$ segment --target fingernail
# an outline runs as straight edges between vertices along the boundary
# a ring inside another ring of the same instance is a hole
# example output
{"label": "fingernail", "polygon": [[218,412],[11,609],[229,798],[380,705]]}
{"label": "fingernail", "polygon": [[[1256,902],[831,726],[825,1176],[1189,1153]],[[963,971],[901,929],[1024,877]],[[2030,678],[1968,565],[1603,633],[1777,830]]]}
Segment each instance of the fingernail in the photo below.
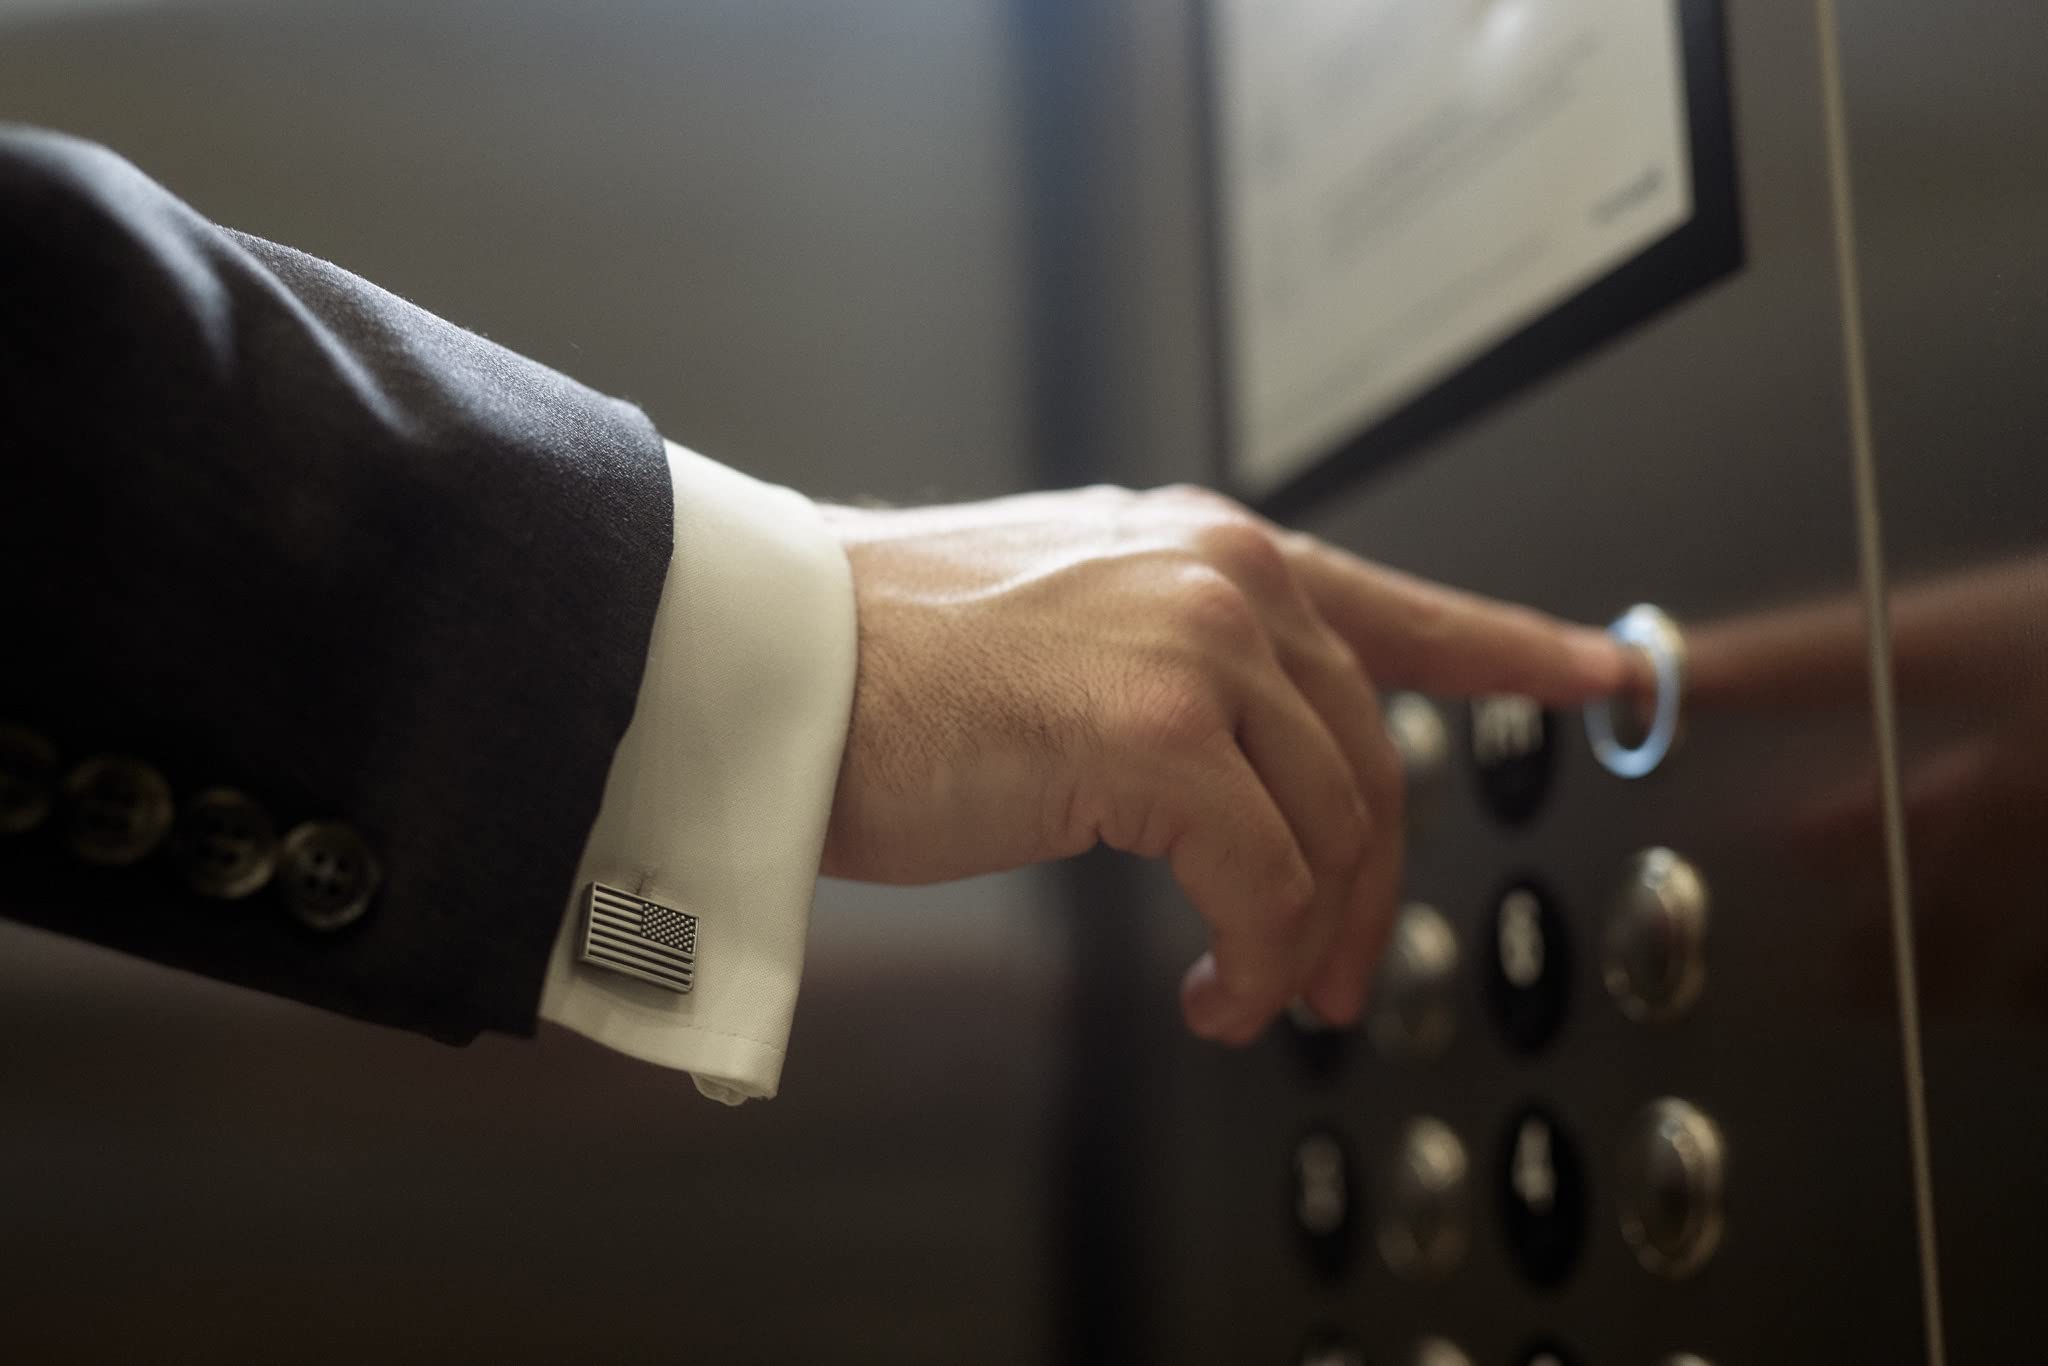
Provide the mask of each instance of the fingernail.
{"label": "fingernail", "polygon": [[1322,985],[1310,994],[1311,1007],[1329,1029],[1347,1029],[1356,1024],[1360,1013],[1359,1006],[1351,993],[1336,985]]}
{"label": "fingernail", "polygon": [[1229,1001],[1219,987],[1204,988],[1198,987],[1189,992],[1185,999],[1185,1011],[1190,1028],[1201,1037],[1213,1040],[1223,1037],[1233,1022],[1234,1013]]}
{"label": "fingernail", "polygon": [[1190,967],[1182,985],[1183,1010],[1190,1028],[1201,1037],[1214,1040],[1226,1035],[1235,1022],[1236,1004],[1219,979],[1213,959],[1206,955]]}

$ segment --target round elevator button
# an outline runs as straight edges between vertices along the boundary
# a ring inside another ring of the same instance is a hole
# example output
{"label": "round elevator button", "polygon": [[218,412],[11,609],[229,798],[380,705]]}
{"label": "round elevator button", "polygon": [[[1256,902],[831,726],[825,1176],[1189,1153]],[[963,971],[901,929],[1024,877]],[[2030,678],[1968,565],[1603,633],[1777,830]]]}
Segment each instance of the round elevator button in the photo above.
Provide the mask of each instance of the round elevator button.
{"label": "round elevator button", "polygon": [[1456,936],[1447,919],[1432,906],[1414,902],[1403,909],[1377,973],[1367,1029],[1375,1048],[1385,1057],[1427,1061],[1442,1055],[1456,1033],[1459,953]]}
{"label": "round elevator button", "polygon": [[1378,1196],[1377,1244],[1390,1269],[1410,1280],[1429,1280],[1448,1274],[1462,1262],[1469,1240],[1469,1177],[1466,1150],[1452,1129],[1435,1118],[1417,1118],[1408,1124]]}
{"label": "round elevator button", "polygon": [[68,843],[72,852],[84,862],[111,867],[133,865],[153,852],[171,829],[175,815],[171,788],[159,770],[139,760],[120,756],[101,756],[85,760],[67,774],[63,784],[68,813]]}
{"label": "round elevator button", "polygon": [[1336,1134],[1325,1128],[1307,1132],[1296,1144],[1291,1163],[1290,1216],[1308,1260],[1318,1272],[1333,1279],[1342,1275],[1354,1255],[1357,1215],[1350,1147]]}
{"label": "round elevator button", "polygon": [[1667,848],[1646,849],[1633,857],[1609,910],[1602,946],[1602,979],[1624,1014],[1638,1021],[1666,1021],[1684,1014],[1697,1000],[1705,984],[1705,952],[1709,904],[1705,884],[1694,865]]}
{"label": "round elevator button", "polygon": [[1574,1268],[1584,1241],[1586,1197],[1583,1168],[1576,1144],[1555,1117],[1541,1107],[1530,1105],[1515,1116],[1504,1131],[1496,1175],[1505,1239],[1517,1267],[1534,1286],[1549,1287],[1561,1283]]}
{"label": "round elevator button", "polygon": [[1496,898],[1487,925],[1484,974],[1486,994],[1504,1035],[1517,1050],[1531,1054],[1543,1048],[1558,1031],[1567,1009],[1570,984],[1570,943],[1565,921],[1549,893],[1533,880],[1521,879],[1506,886]]}
{"label": "round elevator button", "polygon": [[1484,802],[1496,819],[1508,825],[1523,825],[1535,815],[1548,789],[1552,773],[1554,720],[1534,699],[1519,695],[1495,695],[1475,699],[1470,706],[1470,752]]}
{"label": "round elevator button", "polygon": [[1646,776],[1661,765],[1677,741],[1685,676],[1686,653],[1682,631],[1666,613],[1651,604],[1637,604],[1610,625],[1609,634],[1646,657],[1654,680],[1654,694],[1638,734],[1624,735],[1616,716],[1617,708],[1629,706],[1630,699],[1604,699],[1587,703],[1584,713],[1584,729],[1597,762],[1616,776],[1632,779]]}
{"label": "round elevator button", "polygon": [[1622,1234],[1641,1264],[1649,1271],[1674,1280],[1693,1273],[1711,1257],[1721,1237],[1725,1152],[1719,1129],[1703,1112],[1681,1099],[1661,1098],[1640,1110],[1625,1133],[1618,1166],[1616,1196]]}

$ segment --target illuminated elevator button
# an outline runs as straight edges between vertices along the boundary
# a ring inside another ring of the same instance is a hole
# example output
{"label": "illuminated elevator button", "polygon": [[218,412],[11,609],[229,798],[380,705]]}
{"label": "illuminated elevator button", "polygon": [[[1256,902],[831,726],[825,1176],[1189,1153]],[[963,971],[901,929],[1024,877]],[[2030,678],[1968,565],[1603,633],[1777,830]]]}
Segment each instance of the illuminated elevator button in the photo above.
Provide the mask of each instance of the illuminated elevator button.
{"label": "illuminated elevator button", "polygon": [[1447,1275],[1462,1262],[1469,1242],[1470,1212],[1468,1160],[1462,1143],[1448,1126],[1434,1118],[1419,1118],[1408,1124],[1380,1191],[1377,1245],[1390,1269],[1410,1280],[1427,1280]]}
{"label": "illuminated elevator button", "polygon": [[1663,1098],[1643,1108],[1630,1123],[1620,1152],[1616,1192],[1622,1234],[1644,1268],[1674,1280],[1694,1272],[1712,1256],[1721,1235],[1725,1155],[1719,1128],[1701,1111],[1683,1100]]}
{"label": "illuminated elevator button", "polygon": [[1682,695],[1685,681],[1685,644],[1679,627],[1664,611],[1648,604],[1638,604],[1610,625],[1609,632],[1619,641],[1641,652],[1650,664],[1655,690],[1639,735],[1624,735],[1623,730],[1635,720],[1617,718],[1617,709],[1635,707],[1634,699],[1600,700],[1588,703],[1584,712],[1584,728],[1596,760],[1611,773],[1624,778],[1640,778],[1655,770],[1665,760],[1678,738]]}
{"label": "illuminated elevator button", "polygon": [[1290,1215],[1312,1266],[1331,1278],[1342,1275],[1352,1256],[1357,1221],[1349,1147],[1332,1131],[1320,1129],[1305,1134],[1296,1144],[1291,1164]]}
{"label": "illuminated elevator button", "polygon": [[1455,933],[1443,915],[1431,906],[1415,903],[1404,908],[1376,975],[1367,1030],[1376,1049],[1386,1057],[1428,1060],[1441,1056],[1456,1032],[1459,952]]}
{"label": "illuminated elevator button", "polygon": [[1543,1288],[1558,1284],[1572,1271],[1583,1243],[1585,1228],[1585,1189],[1582,1165],[1575,1142],[1551,1113],[1532,1105],[1515,1116],[1503,1134],[1497,1179],[1505,1240],[1521,1273],[1532,1283]]}
{"label": "illuminated elevator button", "polygon": [[1669,1020],[1685,1013],[1699,997],[1706,981],[1705,953],[1709,903],[1705,883],[1694,866],[1672,851],[1661,847],[1641,851],[1630,860],[1624,879],[1609,909],[1602,945],[1602,973],[1605,986],[1627,1016],[1638,1021]]}
{"label": "illuminated elevator button", "polygon": [[1563,917],[1548,893],[1532,880],[1522,879],[1507,886],[1496,897],[1491,916],[1484,922],[1487,937],[1483,955],[1486,994],[1502,1030],[1510,1042],[1522,1052],[1535,1052],[1549,1042],[1563,1021],[1570,985],[1569,937]]}
{"label": "illuminated elevator button", "polygon": [[1498,820],[1511,825],[1524,824],[1536,813],[1548,788],[1552,772],[1554,720],[1534,699],[1517,695],[1498,695],[1475,699],[1470,706],[1471,756],[1485,805]]}

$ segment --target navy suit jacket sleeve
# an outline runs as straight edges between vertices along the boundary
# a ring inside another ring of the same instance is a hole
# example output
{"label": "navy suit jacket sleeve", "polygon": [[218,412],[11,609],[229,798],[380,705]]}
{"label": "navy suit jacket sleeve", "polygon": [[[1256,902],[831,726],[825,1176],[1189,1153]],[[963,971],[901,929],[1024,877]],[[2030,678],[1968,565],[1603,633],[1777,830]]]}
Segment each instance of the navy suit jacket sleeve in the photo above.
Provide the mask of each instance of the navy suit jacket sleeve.
{"label": "navy suit jacket sleeve", "polygon": [[661,441],[644,416],[307,255],[213,225],[110,151],[55,134],[0,126],[0,914],[162,962],[449,1040],[532,1029],[544,970],[613,753],[630,719],[672,544],[671,483]]}

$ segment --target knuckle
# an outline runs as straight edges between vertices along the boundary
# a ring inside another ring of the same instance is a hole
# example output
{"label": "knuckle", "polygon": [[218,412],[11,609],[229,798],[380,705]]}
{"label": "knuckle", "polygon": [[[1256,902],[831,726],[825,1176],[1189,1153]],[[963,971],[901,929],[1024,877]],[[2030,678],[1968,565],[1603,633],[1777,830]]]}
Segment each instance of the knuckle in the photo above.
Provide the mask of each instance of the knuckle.
{"label": "knuckle", "polygon": [[1374,832],[1374,822],[1368,802],[1354,789],[1349,789],[1343,800],[1344,813],[1332,842],[1331,857],[1333,866],[1349,873],[1362,864],[1370,851]]}
{"label": "knuckle", "polygon": [[1380,725],[1378,710],[1369,679],[1353,650],[1333,632],[1324,629],[1311,632],[1289,632],[1278,642],[1288,670],[1308,683],[1330,706],[1342,705],[1348,714],[1362,717],[1367,724]]}
{"label": "knuckle", "polygon": [[1367,707],[1376,717],[1379,709],[1377,696],[1373,692],[1371,679],[1358,655],[1344,638],[1325,624],[1320,624],[1310,649],[1314,667],[1329,675],[1365,689]]}
{"label": "knuckle", "polygon": [[1312,534],[1284,526],[1275,525],[1270,531],[1274,541],[1285,557],[1291,561],[1309,560],[1327,549],[1323,542]]}
{"label": "knuckle", "polygon": [[1405,805],[1407,780],[1405,766],[1398,751],[1391,742],[1382,735],[1373,743],[1373,754],[1364,777],[1366,804],[1384,820],[1397,821]]}
{"label": "knuckle", "polygon": [[1237,581],[1260,587],[1277,587],[1289,581],[1291,572],[1286,556],[1271,534],[1242,515],[1220,519],[1194,533],[1193,544],[1203,558]]}
{"label": "knuckle", "polygon": [[1127,487],[1107,482],[1098,482],[1081,487],[1076,492],[1082,498],[1114,508],[1123,506],[1131,502],[1137,495]]}
{"label": "knuckle", "polygon": [[1154,497],[1164,501],[1211,512],[1236,512],[1240,506],[1234,500],[1207,487],[1187,482],[1177,482],[1154,489]]}
{"label": "knuckle", "polygon": [[1209,568],[1196,568],[1185,574],[1175,593],[1174,611],[1183,628],[1198,641],[1220,645],[1233,651],[1251,645],[1262,633],[1258,611],[1241,587],[1227,576]]}

